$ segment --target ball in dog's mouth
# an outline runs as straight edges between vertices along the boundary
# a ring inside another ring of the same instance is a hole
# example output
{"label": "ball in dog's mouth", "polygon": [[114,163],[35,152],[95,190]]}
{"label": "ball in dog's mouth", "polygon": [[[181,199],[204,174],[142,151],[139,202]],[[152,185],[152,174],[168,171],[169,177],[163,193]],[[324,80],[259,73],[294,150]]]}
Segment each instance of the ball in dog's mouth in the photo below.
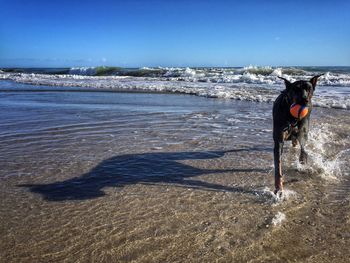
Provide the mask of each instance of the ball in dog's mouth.
{"label": "ball in dog's mouth", "polygon": [[302,119],[307,116],[307,115],[309,111],[307,106],[294,103],[293,103],[290,108],[290,113],[294,118],[298,119]]}

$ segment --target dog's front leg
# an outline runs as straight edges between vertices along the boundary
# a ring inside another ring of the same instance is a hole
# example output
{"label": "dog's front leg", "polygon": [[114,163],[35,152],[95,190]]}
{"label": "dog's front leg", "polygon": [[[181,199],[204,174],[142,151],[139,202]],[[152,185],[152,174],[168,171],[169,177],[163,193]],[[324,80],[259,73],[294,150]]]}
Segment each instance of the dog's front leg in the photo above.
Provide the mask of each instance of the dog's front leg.
{"label": "dog's front leg", "polygon": [[281,161],[283,149],[283,142],[275,141],[274,144],[274,156],[275,180],[275,189],[274,193],[277,194],[277,192],[282,191],[283,189],[283,181],[282,166]]}
{"label": "dog's front leg", "polygon": [[307,163],[308,155],[306,151],[305,150],[305,144],[308,138],[308,131],[309,123],[308,119],[306,119],[301,127],[297,138],[300,144],[301,149],[300,153],[299,162],[303,164],[305,164]]}
{"label": "dog's front leg", "polygon": [[305,150],[305,143],[307,139],[307,134],[301,134],[298,139],[301,148],[299,160],[300,163],[305,164],[307,163],[308,155],[306,151]]}

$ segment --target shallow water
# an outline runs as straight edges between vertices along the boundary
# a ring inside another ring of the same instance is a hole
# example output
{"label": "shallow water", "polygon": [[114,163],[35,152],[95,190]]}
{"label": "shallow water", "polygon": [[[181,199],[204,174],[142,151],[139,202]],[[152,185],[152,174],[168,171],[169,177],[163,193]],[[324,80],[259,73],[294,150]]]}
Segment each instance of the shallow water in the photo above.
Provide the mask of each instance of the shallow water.
{"label": "shallow water", "polygon": [[1,121],[0,126],[0,199],[0,260],[5,262],[72,261],[126,262],[134,260],[138,262],[212,262],[216,260],[236,262],[292,261],[313,262],[346,262],[349,255],[350,236],[349,189],[349,136],[350,118],[347,111],[330,109],[315,108],[308,146],[310,160],[308,166],[301,166],[296,161],[298,152],[287,143],[284,156],[284,167],[286,178],[286,194],[280,201],[272,195],[273,177],[271,104],[206,98],[186,95],[134,93],[53,91],[49,87],[25,86],[32,91],[0,92]]}

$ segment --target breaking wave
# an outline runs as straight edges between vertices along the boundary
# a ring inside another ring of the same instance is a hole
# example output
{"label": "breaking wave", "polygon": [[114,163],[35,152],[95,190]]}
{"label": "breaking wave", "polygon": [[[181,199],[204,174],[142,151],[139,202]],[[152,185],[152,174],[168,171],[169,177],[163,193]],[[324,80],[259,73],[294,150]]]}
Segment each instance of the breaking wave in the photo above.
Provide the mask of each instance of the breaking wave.
{"label": "breaking wave", "polygon": [[315,106],[333,108],[350,109],[350,67],[315,67],[311,68],[293,67],[260,67],[252,66],[237,68],[169,68],[165,67],[149,68],[102,67],[86,67],[51,69],[1,69],[0,80],[9,80],[21,83],[37,85],[109,89],[132,91],[138,90],[146,92],[165,92],[182,93],[215,98],[220,98],[264,102],[272,102],[283,88],[283,84],[277,76],[282,76],[292,81],[300,79],[308,79],[317,74],[324,73],[319,81],[317,91],[313,100]]}
{"label": "breaking wave", "polygon": [[174,78],[179,78],[179,80],[228,83],[236,82],[263,83],[269,84],[275,82],[277,76],[283,76],[291,80],[310,77],[316,74],[322,73],[326,75],[320,81],[319,85],[343,85],[345,86],[350,84],[350,67],[269,67],[271,66],[259,67],[250,65],[246,67],[220,68],[193,68],[161,67],[151,68],[147,67],[137,68],[128,68],[104,66],[92,67],[54,68],[8,68],[2,69],[3,73],[24,73],[65,75],[63,74],[87,76],[119,76],[142,77],[161,78],[165,79]]}

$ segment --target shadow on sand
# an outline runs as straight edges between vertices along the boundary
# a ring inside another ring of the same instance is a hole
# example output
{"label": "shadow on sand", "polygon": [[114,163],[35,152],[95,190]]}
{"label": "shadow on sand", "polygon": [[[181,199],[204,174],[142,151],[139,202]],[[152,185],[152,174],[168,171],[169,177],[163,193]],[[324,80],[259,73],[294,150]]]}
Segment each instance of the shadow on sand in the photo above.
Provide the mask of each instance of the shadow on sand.
{"label": "shadow on sand", "polygon": [[18,186],[23,187],[28,187],[32,192],[41,194],[45,200],[52,201],[77,200],[83,200],[96,198],[106,195],[102,188],[109,187],[122,187],[126,185],[139,184],[174,184],[174,186],[215,191],[225,191],[240,192],[254,194],[252,191],[239,187],[235,187],[220,185],[192,179],[192,177],[208,174],[222,173],[227,172],[269,172],[265,169],[256,168],[252,169],[202,169],[190,166],[176,161],[183,160],[214,159],[222,157],[226,153],[230,152],[253,151],[269,151],[270,149],[264,149],[254,148],[252,149],[238,149],[226,151],[185,152],[165,152],[134,154],[119,155],[103,161],[87,173],[82,176],[59,182],[48,184],[23,184]]}

